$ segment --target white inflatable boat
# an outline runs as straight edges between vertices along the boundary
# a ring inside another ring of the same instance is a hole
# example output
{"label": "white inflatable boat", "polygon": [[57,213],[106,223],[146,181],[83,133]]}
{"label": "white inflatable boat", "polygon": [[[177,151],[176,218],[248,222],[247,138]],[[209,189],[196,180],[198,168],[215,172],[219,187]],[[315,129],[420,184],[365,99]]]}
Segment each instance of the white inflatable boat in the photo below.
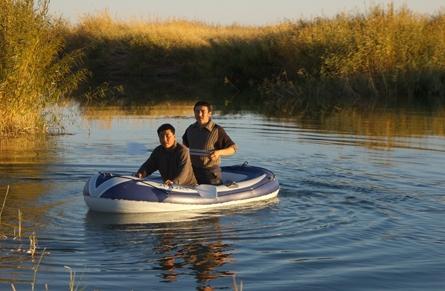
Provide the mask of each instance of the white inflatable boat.
{"label": "white inflatable boat", "polygon": [[277,196],[279,189],[279,184],[274,174],[266,169],[243,164],[239,166],[230,166],[222,167],[222,173],[223,185],[216,186],[212,185],[198,185],[194,187],[174,186],[170,187],[163,184],[160,177],[154,178],[139,179],[135,177],[118,175],[110,173],[99,173],[92,176],[85,185],[83,193],[85,201],[90,210],[102,212],[121,213],[137,213],[178,211],[225,207],[252,202],[271,199]]}

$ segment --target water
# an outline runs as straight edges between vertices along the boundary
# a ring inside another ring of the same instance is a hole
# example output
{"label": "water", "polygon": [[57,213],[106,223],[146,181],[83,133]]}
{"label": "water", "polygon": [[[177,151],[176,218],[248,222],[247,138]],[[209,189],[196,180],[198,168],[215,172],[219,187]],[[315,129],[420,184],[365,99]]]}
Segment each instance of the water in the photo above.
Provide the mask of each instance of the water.
{"label": "water", "polygon": [[[88,212],[81,195],[82,188],[89,176],[98,171],[134,172],[147,156],[147,150],[158,145],[155,130],[161,123],[170,122],[176,126],[178,138],[192,121],[190,105],[182,107],[125,113],[120,111],[88,112],[67,122],[67,133],[40,140],[1,140],[0,192],[2,199],[8,184],[10,189],[2,218],[2,233],[6,233],[0,241],[0,290],[11,290],[11,282],[19,290],[30,290],[34,280],[37,290],[68,290],[70,271],[75,272],[75,283],[82,290],[235,290],[233,278],[247,290],[441,290],[445,287],[445,182],[444,178],[445,150],[445,115],[434,116],[419,112],[403,113],[380,113],[367,116],[345,115],[321,121],[297,121],[265,117],[251,113],[220,115],[214,117],[238,144],[239,150],[235,156],[224,158],[223,165],[244,163],[270,168],[277,175],[281,186],[278,199],[264,203],[204,213],[113,215]],[[13,239],[12,230],[18,226],[17,209],[21,209],[23,220],[22,238]],[[28,253],[29,243],[28,237],[34,230],[37,238],[37,253],[33,259]]]}

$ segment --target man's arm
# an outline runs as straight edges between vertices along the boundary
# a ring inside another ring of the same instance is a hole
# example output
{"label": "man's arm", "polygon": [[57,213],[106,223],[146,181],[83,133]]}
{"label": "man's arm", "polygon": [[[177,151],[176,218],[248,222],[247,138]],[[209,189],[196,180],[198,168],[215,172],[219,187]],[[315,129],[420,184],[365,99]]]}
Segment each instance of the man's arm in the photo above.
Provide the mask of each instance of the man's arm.
{"label": "man's arm", "polygon": [[188,149],[184,147],[179,151],[178,164],[178,175],[174,178],[172,182],[176,184],[185,184],[190,182],[191,181],[187,181],[188,177],[192,174],[189,172],[193,172],[193,170]]}
{"label": "man's arm", "polygon": [[235,154],[237,150],[237,146],[236,145],[228,135],[222,127],[218,126],[218,139],[215,145],[215,150],[210,154],[210,158],[211,160],[215,160],[222,156],[229,156]]}
{"label": "man's arm", "polygon": [[210,155],[210,159],[213,160],[215,160],[222,156],[229,156],[235,154],[237,150],[236,144],[233,144],[226,148],[218,150],[214,150]]}
{"label": "man's arm", "polygon": [[156,148],[151,154],[149,158],[144,162],[136,173],[136,177],[142,178],[147,176],[150,175],[157,170],[158,170],[158,154]]}

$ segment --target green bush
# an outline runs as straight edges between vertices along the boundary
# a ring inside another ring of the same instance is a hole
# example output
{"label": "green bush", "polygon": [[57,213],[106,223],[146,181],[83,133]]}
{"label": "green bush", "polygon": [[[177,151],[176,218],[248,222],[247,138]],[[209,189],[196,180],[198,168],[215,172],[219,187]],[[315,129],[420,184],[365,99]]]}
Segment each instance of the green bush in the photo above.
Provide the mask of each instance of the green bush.
{"label": "green bush", "polygon": [[84,71],[72,72],[71,67],[79,58],[79,53],[63,54],[64,38],[64,25],[61,20],[53,19],[48,16],[48,0],[40,1],[36,4],[31,0],[1,0],[0,6],[0,135],[13,135],[26,132],[43,132],[47,126],[42,114],[43,109],[47,106],[55,103],[58,99],[74,89],[84,75]]}

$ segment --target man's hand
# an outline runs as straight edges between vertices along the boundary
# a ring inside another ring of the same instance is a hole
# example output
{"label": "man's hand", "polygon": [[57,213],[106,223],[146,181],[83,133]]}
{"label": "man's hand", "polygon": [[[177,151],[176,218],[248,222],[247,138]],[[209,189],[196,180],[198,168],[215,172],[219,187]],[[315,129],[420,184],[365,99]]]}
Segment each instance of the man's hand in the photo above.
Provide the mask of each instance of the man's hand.
{"label": "man's hand", "polygon": [[166,185],[170,187],[172,187],[174,183],[172,182],[174,181],[168,180],[167,180],[163,183]]}
{"label": "man's hand", "polygon": [[139,172],[135,174],[136,177],[142,179],[143,177],[142,173]]}
{"label": "man's hand", "polygon": [[212,161],[217,160],[220,156],[220,151],[216,150],[215,150],[211,152],[209,156],[209,157]]}
{"label": "man's hand", "polygon": [[224,149],[215,150],[213,151],[209,154],[209,158],[213,161],[218,159],[223,156],[228,156],[233,155],[236,151],[237,148],[235,144]]}

